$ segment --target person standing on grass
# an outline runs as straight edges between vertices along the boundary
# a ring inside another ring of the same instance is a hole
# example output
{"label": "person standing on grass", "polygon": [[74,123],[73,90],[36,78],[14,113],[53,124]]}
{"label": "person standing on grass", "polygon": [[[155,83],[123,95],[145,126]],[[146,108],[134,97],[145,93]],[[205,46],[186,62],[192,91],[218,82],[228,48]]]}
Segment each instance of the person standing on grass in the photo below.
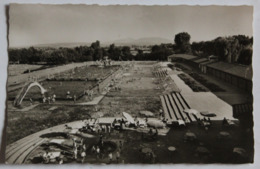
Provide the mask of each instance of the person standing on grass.
{"label": "person standing on grass", "polygon": [[76,95],[73,96],[74,103],[76,103],[76,99],[77,99]]}
{"label": "person standing on grass", "polygon": [[33,101],[31,97],[30,100],[31,105],[33,105]]}

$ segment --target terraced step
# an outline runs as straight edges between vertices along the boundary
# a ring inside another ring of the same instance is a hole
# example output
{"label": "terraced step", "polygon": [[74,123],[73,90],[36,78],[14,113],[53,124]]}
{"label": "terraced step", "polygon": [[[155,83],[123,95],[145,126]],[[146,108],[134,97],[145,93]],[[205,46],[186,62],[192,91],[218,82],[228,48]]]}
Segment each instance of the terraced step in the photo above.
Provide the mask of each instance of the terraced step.
{"label": "terraced step", "polygon": [[21,154],[20,155],[15,161],[14,164],[22,164],[32,151],[45,141],[47,139],[42,139],[42,140],[36,143],[30,147],[25,151]]}
{"label": "terraced step", "polygon": [[180,118],[177,113],[177,111],[176,113],[177,109],[176,105],[175,105],[173,100],[172,97],[171,98],[168,94],[167,96],[171,105],[172,109],[173,110],[176,121]]}
{"label": "terraced step", "polygon": [[[190,106],[189,105],[184,98],[180,92],[179,95],[180,96],[187,107],[188,108],[190,109]],[[196,119],[194,121],[198,120],[197,119],[197,117],[198,116],[194,115],[189,116],[194,118],[192,119]]]}
{"label": "terraced step", "polygon": [[164,116],[166,119],[170,119],[169,113],[167,107],[165,103],[164,97],[162,96],[160,96],[161,101],[163,109],[164,115]]}
{"label": "terraced step", "polygon": [[171,106],[167,96],[165,94],[164,96],[166,103],[167,106],[169,111],[169,114],[171,118],[169,118],[173,121],[177,121],[176,117],[175,116],[174,112]]}
{"label": "terraced step", "polygon": [[18,150],[8,158],[6,158],[7,163],[12,164],[14,164],[21,155],[22,154],[26,152],[28,152],[26,151],[32,147],[36,147],[33,145],[35,145],[39,142],[43,140],[42,138],[38,138],[34,140],[33,141],[23,146],[19,146]]}
{"label": "terraced step", "polygon": [[180,103],[176,96],[173,94],[171,94],[172,97],[176,105],[178,111],[176,112],[178,113],[182,120],[186,121],[187,116],[183,113],[183,108]]}
{"label": "terraced step", "polygon": [[[189,107],[185,102],[183,97],[181,97],[181,94],[177,92],[175,94],[179,100],[184,110],[185,109],[189,109]],[[192,115],[187,114],[187,116],[191,122],[196,121],[195,117]]]}
{"label": "terraced step", "polygon": [[26,137],[26,139],[19,140],[19,142],[14,142],[17,143],[10,146],[10,147],[6,149],[5,159],[7,160],[20,149],[28,144],[36,142],[34,141],[36,140],[32,140],[30,137]]}
{"label": "terraced step", "polygon": [[175,101],[181,106],[179,107],[180,113],[185,120],[185,122],[192,122],[192,121],[188,114],[184,113],[183,111],[185,108],[183,105],[182,101],[181,101],[176,92],[172,93],[173,96],[174,94],[177,100]]}
{"label": "terraced step", "polygon": [[175,102],[171,95],[169,94],[168,96],[171,103],[173,109],[175,113],[176,119],[179,120],[177,119],[182,119],[182,118],[179,113],[178,110],[177,104]]}

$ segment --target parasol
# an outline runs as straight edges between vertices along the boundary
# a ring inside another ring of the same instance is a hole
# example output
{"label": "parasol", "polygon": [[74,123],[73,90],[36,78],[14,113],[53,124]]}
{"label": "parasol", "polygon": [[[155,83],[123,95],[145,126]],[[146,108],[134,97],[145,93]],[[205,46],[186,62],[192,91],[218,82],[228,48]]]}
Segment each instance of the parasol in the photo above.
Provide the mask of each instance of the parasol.
{"label": "parasol", "polygon": [[203,116],[210,117],[216,117],[216,114],[215,113],[211,113],[207,111],[203,111],[199,113]]}

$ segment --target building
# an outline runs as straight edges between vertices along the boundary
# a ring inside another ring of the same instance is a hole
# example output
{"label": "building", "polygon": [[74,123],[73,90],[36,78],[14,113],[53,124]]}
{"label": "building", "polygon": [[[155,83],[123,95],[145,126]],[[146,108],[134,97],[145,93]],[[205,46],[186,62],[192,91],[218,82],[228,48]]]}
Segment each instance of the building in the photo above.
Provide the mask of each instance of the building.
{"label": "building", "polygon": [[206,73],[214,76],[220,79],[237,87],[246,91],[251,92],[252,90],[252,66],[248,66],[236,64],[229,63],[223,62],[214,62],[216,63],[212,63],[205,65],[207,66],[207,70]]}
{"label": "building", "polygon": [[219,61],[218,60],[216,56],[209,56],[208,58],[204,58],[196,56],[184,54],[174,54],[169,56],[168,57],[168,61],[174,61],[183,62],[195,68],[200,69],[200,71],[206,74],[208,74],[220,79],[237,87],[243,90],[250,92],[252,92],[252,66],[241,65],[239,64],[230,63]]}

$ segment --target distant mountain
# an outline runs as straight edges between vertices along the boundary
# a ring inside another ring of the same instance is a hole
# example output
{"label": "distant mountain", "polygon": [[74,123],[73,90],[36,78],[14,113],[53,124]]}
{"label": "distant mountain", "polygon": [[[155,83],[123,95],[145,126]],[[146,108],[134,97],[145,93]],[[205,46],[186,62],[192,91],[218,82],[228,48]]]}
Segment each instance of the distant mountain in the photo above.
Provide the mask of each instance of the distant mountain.
{"label": "distant mountain", "polygon": [[[173,41],[168,39],[157,37],[149,37],[147,38],[143,38],[137,39],[129,38],[121,39],[113,41],[104,42],[100,41],[101,46],[108,46],[113,43],[118,46],[125,46],[138,45],[138,46],[142,45],[146,45],[146,46],[150,45],[154,45],[164,43],[173,43]],[[45,47],[58,48],[62,47],[73,48],[79,46],[90,46],[91,44],[91,42],[67,42],[64,43],[56,43],[42,44],[32,45],[33,47],[40,48],[47,48]],[[19,47],[10,47],[13,48],[26,48],[31,46],[21,46]]]}
{"label": "distant mountain", "polygon": [[75,42],[69,43],[69,42],[67,43],[57,43],[45,44],[41,44],[35,45],[32,47],[37,47],[39,48],[44,47],[42,48],[47,47],[58,48],[62,47],[69,48],[73,48],[79,46],[89,46],[92,44],[88,42]]}

